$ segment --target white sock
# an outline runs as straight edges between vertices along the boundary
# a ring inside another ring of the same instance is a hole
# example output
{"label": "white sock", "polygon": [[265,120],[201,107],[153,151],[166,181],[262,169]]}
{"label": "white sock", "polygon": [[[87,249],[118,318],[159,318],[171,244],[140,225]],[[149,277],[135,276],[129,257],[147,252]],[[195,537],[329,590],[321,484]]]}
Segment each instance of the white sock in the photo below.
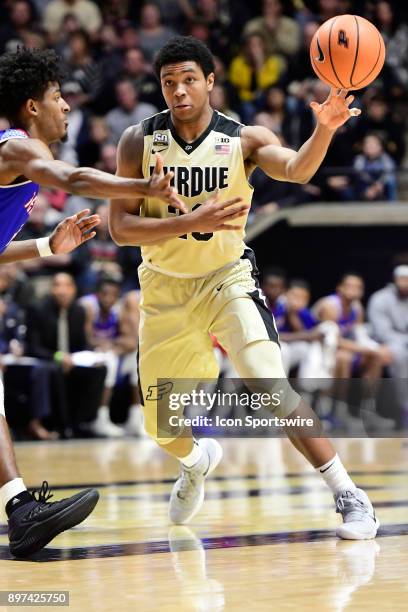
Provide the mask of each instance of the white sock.
{"label": "white sock", "polygon": [[190,468],[199,462],[203,455],[202,449],[201,448],[196,440],[193,440],[193,448],[191,452],[186,456],[178,459],[182,462],[182,464],[187,467]]}
{"label": "white sock", "polygon": [[27,490],[22,478],[18,477],[8,482],[0,488],[0,494],[1,502],[4,508],[6,505],[12,498],[26,490]]}
{"label": "white sock", "polygon": [[342,491],[355,491],[356,486],[351,479],[337,454],[332,459],[320,467],[316,468],[316,472],[320,474],[328,486],[334,495]]}

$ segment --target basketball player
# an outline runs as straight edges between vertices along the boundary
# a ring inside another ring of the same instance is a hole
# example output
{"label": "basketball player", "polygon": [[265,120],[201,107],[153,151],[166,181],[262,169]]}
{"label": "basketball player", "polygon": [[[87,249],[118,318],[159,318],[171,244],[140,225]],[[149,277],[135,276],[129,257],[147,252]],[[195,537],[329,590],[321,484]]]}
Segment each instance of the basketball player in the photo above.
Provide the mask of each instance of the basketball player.
{"label": "basketball player", "polygon": [[[168,391],[168,385],[158,386],[158,380],[171,381],[175,388],[181,379],[217,378],[217,371],[209,332],[215,335],[228,354],[239,375],[249,380],[285,379],[275,324],[257,284],[257,272],[253,252],[243,244],[244,228],[252,193],[248,178],[257,165],[274,179],[305,183],[314,175],[323,160],[336,129],[361,111],[350,106],[354,98],[345,91],[332,91],[324,104],[311,103],[317,123],[314,133],[298,152],[282,147],[274,134],[262,127],[244,126],[212,109],[208,98],[214,84],[214,65],[212,56],[204,44],[192,38],[176,37],[168,42],[156,56],[155,67],[168,109],[125,131],[118,146],[118,175],[127,178],[148,177],[152,171],[155,151],[162,152],[165,166],[175,171],[175,186],[190,212],[180,215],[173,208],[163,209],[155,197],[111,202],[110,225],[113,238],[120,245],[142,245],[143,262],[139,270],[142,297],[141,310],[139,369],[144,401],[145,430],[170,454],[180,460],[181,474],[172,491],[169,512],[171,522],[187,523],[200,508],[204,498],[204,481],[221,460],[222,450],[216,439],[195,440],[185,432],[172,438],[163,431],[161,415],[157,413],[158,399]],[[336,530],[339,537],[354,539],[374,538],[379,524],[367,495],[355,486],[329,440],[322,437],[304,437],[287,432],[294,445],[316,469],[333,492],[337,512],[342,513],[344,524]],[[276,416],[282,417],[313,412],[288,385]]]}
{"label": "basketball player", "polygon": [[[175,191],[169,184],[172,174],[164,176],[161,170],[162,159],[158,158],[153,177],[143,180],[123,179],[89,168],[76,168],[54,159],[48,145],[66,138],[68,106],[61,96],[59,84],[61,73],[57,56],[52,51],[33,51],[24,49],[14,53],[7,53],[0,58],[0,115],[8,120],[12,128],[0,132],[0,264],[60,253],[67,253],[95,235],[92,230],[98,223],[98,216],[87,217],[89,209],[62,221],[49,237],[18,242],[12,240],[27,220],[41,185],[63,189],[68,192],[93,197],[132,197],[145,194],[161,198],[176,207],[181,206]],[[44,483],[37,497],[28,492],[18,471],[5,418],[3,386],[0,380],[0,498],[8,517],[10,549],[15,556],[25,557],[43,547],[59,533],[84,520],[98,501],[98,491],[90,489],[58,502],[49,502],[48,484]]]}

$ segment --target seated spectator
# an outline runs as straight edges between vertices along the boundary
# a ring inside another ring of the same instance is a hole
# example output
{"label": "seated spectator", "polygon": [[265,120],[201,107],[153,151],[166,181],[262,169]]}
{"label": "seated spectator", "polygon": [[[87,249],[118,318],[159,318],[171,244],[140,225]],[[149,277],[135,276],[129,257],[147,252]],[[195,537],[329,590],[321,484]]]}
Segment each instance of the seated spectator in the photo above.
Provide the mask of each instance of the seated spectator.
{"label": "seated spectator", "polygon": [[150,104],[139,101],[138,94],[132,80],[128,78],[118,80],[115,86],[115,90],[118,106],[110,111],[106,117],[106,122],[110,130],[112,141],[117,144],[125,129],[131,126],[139,123],[144,119],[156,113],[158,108]]}
{"label": "seated spectator", "polygon": [[9,51],[15,51],[18,46],[22,46],[42,48],[45,46],[45,42],[38,31],[35,20],[35,15],[31,4],[26,0],[15,0],[15,1],[7,3],[9,12],[9,22],[0,27],[0,54]]}
{"label": "seated spectator", "polygon": [[[120,284],[113,280],[106,278],[100,281],[96,294],[85,296],[81,300],[88,313],[91,329],[91,344],[96,354],[96,358],[105,364],[107,369],[104,392],[102,398],[102,405],[98,411],[98,417],[91,427],[92,432],[98,435],[106,435],[108,422],[108,432],[111,433],[112,428],[107,418],[113,388],[117,381],[118,377],[129,375],[133,402],[129,409],[129,415],[124,427],[125,432],[132,435],[143,435],[143,418],[140,405],[138,386],[137,357],[137,349],[139,314],[138,300],[134,294],[128,294],[120,303]],[[114,425],[118,432],[112,432],[116,435],[123,435],[123,430]]]}
{"label": "seated spectator", "polygon": [[56,396],[54,402],[63,420],[62,426],[65,430],[71,428],[78,433],[89,428],[89,424],[95,420],[101,401],[106,371],[103,365],[95,365],[94,361],[88,359],[90,346],[87,335],[86,311],[76,300],[76,286],[72,276],[65,273],[57,273],[53,279],[51,293],[29,309],[27,319],[27,354],[43,360],[50,365],[53,384],[53,391]]}
{"label": "seated spectator", "polygon": [[287,288],[287,277],[285,272],[282,268],[276,267],[266,267],[262,274],[262,290],[266,298],[266,302],[269,309],[275,317],[275,320],[278,313],[279,297],[283,295]]}
{"label": "seated spectator", "polygon": [[276,53],[291,56],[297,52],[300,46],[301,35],[299,27],[295,20],[289,17],[282,15],[283,9],[283,3],[279,0],[263,0],[263,5],[262,16],[250,20],[244,28],[244,36],[255,33],[262,35],[267,43],[267,53],[271,55]]}
{"label": "seated spectator", "polygon": [[[228,7],[228,3],[223,3],[218,0],[197,0],[194,15],[194,26],[203,28],[207,33],[204,39],[199,36],[209,47],[213,54],[222,57],[228,62],[231,60],[231,51],[232,43],[235,37],[230,30],[231,15],[230,15],[231,7]],[[194,35],[194,31],[189,30],[191,34]]]}
{"label": "seated spectator", "polygon": [[356,194],[358,199],[369,201],[383,200],[394,201],[397,199],[397,188],[395,172],[395,163],[391,157],[384,151],[382,143],[379,137],[373,134],[365,137],[363,143],[363,148],[362,153],[355,158],[353,166],[357,174],[356,179]]}
{"label": "seated spectator", "polygon": [[244,123],[250,122],[257,109],[258,98],[265,89],[278,82],[284,71],[285,67],[285,63],[281,56],[267,54],[264,38],[259,34],[255,33],[249,35],[244,39],[243,46],[241,53],[232,60],[229,73],[231,82],[236,88],[242,103]]}
{"label": "seated spectator", "polygon": [[95,61],[93,57],[93,52],[90,35],[82,29],[71,34],[68,40],[67,63],[69,73],[71,80],[76,81],[81,86],[80,96],[78,102],[82,105],[86,105],[91,106],[93,101],[97,98],[103,87],[103,81],[104,77],[99,62]]}
{"label": "seated spectator", "polygon": [[[4,370],[6,407],[9,422],[13,425],[20,426],[24,425],[27,434],[30,438],[40,440],[53,440],[58,438],[57,432],[49,431],[44,425],[44,421],[51,416],[51,410],[48,373],[39,360],[23,357],[25,329],[24,312],[13,302],[0,297],[0,376]],[[20,408],[22,398],[27,407],[28,414],[22,417]],[[14,400],[18,398],[18,403]]]}
{"label": "seated spectator", "polygon": [[319,27],[319,23],[315,21],[308,21],[305,25],[303,30],[302,45],[300,49],[291,58],[287,75],[286,76],[287,83],[292,83],[293,81],[300,82],[307,78],[315,78],[315,74],[312,67],[310,59],[310,46],[313,37]]}
{"label": "seated spectator", "polygon": [[394,73],[399,83],[404,89],[408,86],[408,25],[405,20],[400,18],[397,14],[398,6],[388,1],[382,0],[377,3],[375,7],[375,17],[374,22],[385,41],[386,49],[385,63]]}
{"label": "seated spectator", "polygon": [[[342,378],[351,378],[357,367],[363,379],[364,405],[369,412],[373,412],[373,399],[378,381],[381,376],[384,366],[389,365],[392,359],[391,353],[386,346],[381,345],[370,337],[364,324],[364,310],[361,302],[364,292],[364,281],[359,274],[352,272],[344,273],[338,283],[334,294],[321,298],[311,310],[318,321],[333,321],[339,326],[340,334],[336,358],[337,366],[337,377]],[[393,428],[394,422],[389,419],[385,419],[373,414],[372,423],[375,427]]]}
{"label": "seated spectator", "polygon": [[210,93],[210,103],[211,107],[220,112],[235,120],[236,121],[240,122],[240,118],[239,115],[229,108],[229,102],[227,96],[226,88],[222,85],[216,82],[213,87],[212,91]]}
{"label": "seated spectator", "polygon": [[404,138],[405,128],[404,120],[394,117],[389,105],[382,94],[378,93],[371,95],[369,88],[363,97],[364,107],[364,112],[358,119],[355,125],[355,136],[356,140],[362,146],[363,139],[369,134],[374,134],[378,136],[384,144],[387,152],[393,158],[397,165],[401,163],[405,154],[405,142]]}
{"label": "seated spectator", "polygon": [[166,107],[159,83],[156,77],[152,74],[148,72],[148,65],[141,49],[137,48],[132,48],[125,51],[123,66],[123,76],[131,79],[138,93],[138,97],[141,102],[149,103],[161,111]]}
{"label": "seated spectator", "polygon": [[285,93],[281,88],[274,86],[266,90],[264,98],[264,107],[262,111],[255,116],[254,125],[265,125],[279,137],[283,137],[286,146],[293,146],[294,138],[292,135],[292,126],[295,118],[288,108]]}
{"label": "seated spectator", "polygon": [[168,42],[170,38],[176,35],[176,32],[172,29],[163,25],[161,13],[159,7],[153,2],[147,2],[142,6],[140,18],[140,27],[138,31],[139,37],[139,43],[148,61],[152,62],[156,52]]}
{"label": "seated spectator", "polygon": [[374,337],[377,341],[384,344],[390,351],[392,355],[392,361],[389,366],[390,372],[395,381],[400,409],[403,417],[405,426],[408,426],[408,265],[399,265],[394,269],[393,282],[372,295],[368,303],[367,313]]}
{"label": "seated spectator", "polygon": [[59,151],[59,159],[76,166],[78,165],[79,161],[78,151],[82,148],[86,146],[90,139],[89,128],[88,113],[81,107],[84,101],[82,88],[78,81],[65,81],[62,86],[62,94],[67,103],[70,107],[69,120],[69,129],[67,133],[67,137],[60,146]]}
{"label": "seated spectator", "polygon": [[49,35],[50,41],[54,43],[62,22],[67,15],[74,15],[85,30],[91,35],[95,35],[102,23],[102,19],[100,11],[96,3],[90,0],[50,0],[44,11],[43,18],[43,27]]}
{"label": "seated spectator", "polygon": [[78,160],[78,165],[94,167],[101,158],[101,150],[103,146],[109,143],[110,133],[104,117],[96,116],[91,116],[89,119],[89,139],[80,140],[77,147]]}

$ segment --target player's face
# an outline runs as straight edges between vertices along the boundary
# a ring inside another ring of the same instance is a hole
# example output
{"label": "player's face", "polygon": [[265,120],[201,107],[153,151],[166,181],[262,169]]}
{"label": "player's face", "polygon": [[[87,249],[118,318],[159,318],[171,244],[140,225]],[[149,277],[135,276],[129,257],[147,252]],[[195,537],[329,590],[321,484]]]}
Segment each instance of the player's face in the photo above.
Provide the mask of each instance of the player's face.
{"label": "player's face", "polygon": [[291,287],[286,294],[288,302],[294,310],[302,310],[308,306],[310,299],[310,295],[308,290],[302,287]]}
{"label": "player's face", "polygon": [[173,116],[180,121],[193,121],[199,118],[203,109],[208,103],[209,92],[212,90],[214,82],[214,74],[212,73],[206,78],[200,66],[195,61],[188,61],[163,66],[161,70],[161,82],[162,92],[168,107],[171,111]]}
{"label": "player's face", "polygon": [[67,115],[70,111],[70,107],[62,97],[60,87],[58,83],[50,83],[41,101],[37,102],[37,122],[40,132],[44,139],[49,143],[66,140],[68,127]]}
{"label": "player's face", "polygon": [[348,301],[361,300],[363,296],[364,292],[364,285],[362,279],[357,276],[347,276],[338,287],[339,294]]}

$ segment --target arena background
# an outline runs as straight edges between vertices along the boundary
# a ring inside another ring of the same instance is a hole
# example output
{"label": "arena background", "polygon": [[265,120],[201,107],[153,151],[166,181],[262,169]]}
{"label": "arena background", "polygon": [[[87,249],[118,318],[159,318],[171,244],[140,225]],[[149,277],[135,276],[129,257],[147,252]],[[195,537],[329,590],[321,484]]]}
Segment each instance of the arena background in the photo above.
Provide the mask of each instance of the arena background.
{"label": "arena background", "polygon": [[[71,107],[69,142],[53,148],[56,156],[77,165],[94,166],[114,173],[117,141],[125,128],[165,107],[152,66],[154,53],[172,36],[178,33],[196,36],[208,44],[216,59],[216,86],[211,99],[213,106],[245,123],[263,125],[276,132],[283,144],[297,149],[311,134],[314,124],[309,102],[313,99],[323,102],[328,90],[313,74],[308,55],[309,42],[320,23],[333,16],[349,12],[367,17],[377,25],[387,44],[386,65],[375,83],[356,93],[356,104],[363,110],[360,118],[354,118],[338,131],[320,170],[307,186],[273,182],[257,169],[252,178],[255,190],[248,226],[248,243],[255,251],[261,273],[271,266],[283,267],[289,278],[300,278],[310,282],[312,301],[333,292],[339,276],[349,269],[361,273],[366,285],[364,300],[390,281],[394,265],[408,262],[405,234],[408,221],[406,159],[406,133],[408,66],[408,42],[407,8],[396,2],[325,0],[313,2],[268,0],[248,3],[243,0],[162,0],[158,2],[67,0],[6,0],[1,3],[0,53],[22,46],[54,48],[62,57],[67,75],[61,90]],[[2,300],[14,308],[11,319],[17,322],[12,335],[6,312],[3,320],[2,354],[16,353],[38,357],[26,332],[31,310],[47,299],[54,275],[61,270],[74,276],[79,296],[93,294],[101,278],[118,281],[123,295],[138,289],[137,268],[141,258],[138,247],[119,248],[109,237],[106,220],[107,203],[69,195],[55,190],[42,190],[30,221],[17,238],[24,239],[45,235],[62,217],[89,206],[104,218],[96,238],[64,259],[42,260],[2,268]],[[9,406],[17,401],[24,413],[33,401],[30,380],[22,393],[20,371],[10,367],[6,368],[6,402],[12,423],[17,410]],[[113,397],[120,397],[113,420],[125,418],[130,392],[118,385]],[[0,128],[8,127],[6,120],[0,118]]]}

